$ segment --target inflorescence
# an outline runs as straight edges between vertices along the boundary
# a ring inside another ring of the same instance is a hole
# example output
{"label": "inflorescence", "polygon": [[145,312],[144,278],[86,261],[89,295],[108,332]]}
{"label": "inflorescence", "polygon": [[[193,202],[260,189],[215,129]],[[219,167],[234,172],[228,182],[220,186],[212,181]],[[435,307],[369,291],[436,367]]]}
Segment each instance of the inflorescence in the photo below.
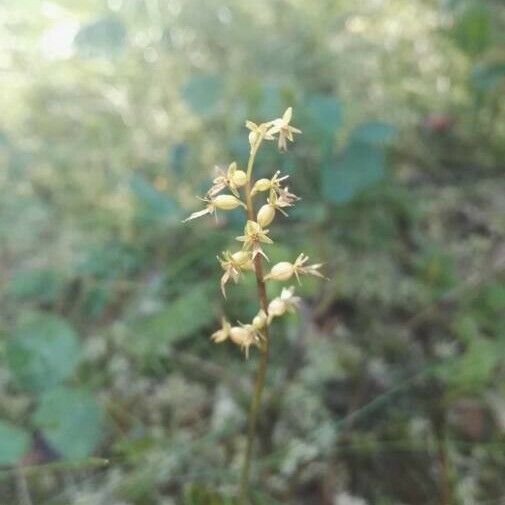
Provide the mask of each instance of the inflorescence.
{"label": "inflorescence", "polygon": [[[277,212],[287,215],[285,209],[291,207],[299,198],[291,192],[285,184],[289,176],[276,171],[270,179],[262,178],[252,182],[252,170],[256,153],[263,140],[276,140],[279,150],[287,151],[287,141],[293,141],[293,134],[302,132],[290,124],[292,117],[292,110],[290,106],[281,117],[258,125],[250,121],[246,121],[246,126],[249,130],[250,157],[246,170],[240,169],[236,162],[232,162],[226,171],[219,169],[211,187],[201,199],[205,204],[204,208],[191,214],[185,221],[189,221],[220,210],[227,211],[240,207],[244,208],[247,218],[243,234],[235,239],[243,245],[240,249],[233,251],[225,250],[217,258],[224,272],[220,284],[222,295],[226,297],[226,284],[231,280],[238,283],[243,273],[254,271],[260,282],[271,281],[289,281],[294,276],[300,284],[300,276],[307,275],[324,277],[319,271],[321,264],[307,265],[309,258],[302,253],[292,262],[284,261],[274,264],[267,275],[262,275],[261,258],[269,259],[263,250],[264,244],[273,244],[268,227],[274,220]],[[221,328],[211,335],[212,342],[219,343],[229,340],[244,350],[247,356],[252,345],[261,349],[267,338],[266,330],[274,318],[283,316],[287,312],[294,312],[299,306],[300,298],[296,296],[294,286],[282,289],[281,295],[264,304],[250,323],[233,326],[223,317]],[[254,213],[253,200],[264,195],[265,200],[258,211]]]}

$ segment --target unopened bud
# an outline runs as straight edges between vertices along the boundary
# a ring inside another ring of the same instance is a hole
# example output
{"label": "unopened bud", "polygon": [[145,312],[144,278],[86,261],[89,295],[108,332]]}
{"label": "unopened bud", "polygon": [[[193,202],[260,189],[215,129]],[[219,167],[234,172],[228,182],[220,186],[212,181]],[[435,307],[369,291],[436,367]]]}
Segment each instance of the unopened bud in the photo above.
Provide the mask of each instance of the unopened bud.
{"label": "unopened bud", "polygon": [[241,266],[249,262],[251,258],[250,259],[250,254],[246,251],[241,250],[232,254],[231,258],[232,258],[233,262],[239,266]]}
{"label": "unopened bud", "polygon": [[266,191],[270,189],[271,185],[271,181],[269,179],[263,178],[256,181],[252,189],[252,195],[256,194],[258,192]]}
{"label": "unopened bud", "polygon": [[265,276],[265,279],[271,279],[280,281],[284,281],[290,279],[294,272],[294,267],[291,263],[283,261],[285,262],[280,262],[273,266],[270,273]]}
{"label": "unopened bud", "polygon": [[238,187],[241,187],[245,185],[247,181],[247,177],[246,173],[242,170],[237,170],[233,173],[232,180],[233,184]]}
{"label": "unopened bud", "polygon": [[252,322],[252,326],[257,330],[261,330],[265,325],[267,321],[267,317],[265,312],[262,310],[260,310],[257,315],[253,318]]}
{"label": "unopened bud", "polygon": [[243,204],[239,199],[232,195],[228,195],[218,195],[213,201],[214,206],[219,209],[224,210],[230,210],[235,208]]}
{"label": "unopened bud", "polygon": [[275,209],[272,205],[266,204],[259,209],[257,216],[257,222],[261,227],[265,227],[269,225],[273,220],[275,216]]}
{"label": "unopened bud", "polygon": [[286,311],[286,305],[284,301],[279,298],[275,298],[269,303],[268,308],[268,312],[270,321],[273,317],[275,317],[282,316]]}
{"label": "unopened bud", "polygon": [[246,345],[250,340],[250,335],[248,330],[243,327],[235,326],[230,329],[230,339],[236,344],[240,346]]}

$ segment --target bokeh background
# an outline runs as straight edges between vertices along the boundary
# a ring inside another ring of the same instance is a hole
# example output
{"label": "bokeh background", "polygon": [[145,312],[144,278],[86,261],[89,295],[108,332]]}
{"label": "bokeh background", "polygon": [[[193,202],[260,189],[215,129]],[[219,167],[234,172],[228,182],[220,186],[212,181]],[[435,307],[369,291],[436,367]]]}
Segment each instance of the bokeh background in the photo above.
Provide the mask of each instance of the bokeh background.
{"label": "bokeh background", "polygon": [[217,253],[231,246],[243,225],[239,211],[182,225],[180,221],[199,206],[195,197],[207,187],[215,165],[245,164],[248,148],[244,120],[263,121],[276,117],[292,104],[295,124],[304,131],[282,156],[271,143],[262,149],[256,174],[263,177],[278,169],[290,175],[290,188],[303,197],[288,219],[278,219],[271,230],[276,243],[268,250],[273,262],[295,257],[301,250],[325,264],[326,283],[308,279],[300,289],[305,301],[300,314],[274,324],[270,365],[253,470],[254,503],[310,505],[485,505],[505,503],[505,177],[505,8],[502,0],[227,0],[5,0],[0,2],[0,499],[1,505],[233,505],[243,447],[246,416],[257,353],[247,361],[233,345],[213,346],[208,339],[224,314],[244,321],[257,311],[252,278],[230,289],[227,303],[219,295]]}

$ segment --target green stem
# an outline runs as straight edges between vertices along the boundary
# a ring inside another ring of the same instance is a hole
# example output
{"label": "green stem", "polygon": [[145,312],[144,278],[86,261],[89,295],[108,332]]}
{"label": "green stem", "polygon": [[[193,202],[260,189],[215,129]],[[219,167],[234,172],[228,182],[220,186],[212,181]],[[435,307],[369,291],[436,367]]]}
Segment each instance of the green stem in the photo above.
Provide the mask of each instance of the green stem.
{"label": "green stem", "polygon": [[[248,505],[249,501],[249,486],[250,470],[252,455],[252,450],[256,432],[256,428],[268,362],[269,345],[268,338],[268,328],[265,328],[265,343],[260,349],[261,355],[257,371],[253,393],[248,418],[248,428],[246,446],[241,473],[239,501],[239,505]],[[247,183],[245,189],[246,194],[247,214],[249,220],[254,220],[254,210],[251,192],[251,177],[256,153],[262,141],[262,137],[259,137],[256,143],[251,147],[251,151],[247,167]],[[261,308],[267,313],[268,309],[268,302],[265,283],[263,279],[263,268],[261,255],[257,255],[254,260],[258,296]]]}

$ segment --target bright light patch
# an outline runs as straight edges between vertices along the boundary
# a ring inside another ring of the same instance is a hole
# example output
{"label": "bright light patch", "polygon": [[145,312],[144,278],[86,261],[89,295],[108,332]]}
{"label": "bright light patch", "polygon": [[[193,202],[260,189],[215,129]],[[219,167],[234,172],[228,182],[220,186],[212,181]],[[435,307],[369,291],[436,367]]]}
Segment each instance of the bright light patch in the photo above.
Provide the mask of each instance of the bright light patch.
{"label": "bright light patch", "polygon": [[43,56],[49,59],[65,59],[71,57],[74,51],[73,42],[75,36],[79,28],[79,24],[76,20],[70,19],[58,21],[45,31],[41,37],[40,42],[40,46]]}

